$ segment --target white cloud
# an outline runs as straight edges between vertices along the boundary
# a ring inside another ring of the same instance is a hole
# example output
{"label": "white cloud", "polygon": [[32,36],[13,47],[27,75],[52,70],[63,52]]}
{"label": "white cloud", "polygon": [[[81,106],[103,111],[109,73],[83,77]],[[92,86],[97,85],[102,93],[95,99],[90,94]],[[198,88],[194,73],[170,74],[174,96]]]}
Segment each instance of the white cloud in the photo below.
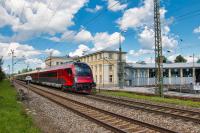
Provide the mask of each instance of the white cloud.
{"label": "white cloud", "polygon": [[[154,16],[153,11],[153,0],[144,0],[142,4],[138,7],[134,7],[129,9],[125,11],[123,15],[117,22],[122,30],[126,30],[129,28],[133,29],[134,30],[138,33],[138,40],[141,45],[142,48],[145,49],[153,49],[154,47],[154,29],[153,25],[154,21],[153,20]],[[169,24],[171,23],[165,23],[165,24],[161,26],[162,30],[162,40],[163,48],[170,49],[172,49],[176,47],[178,43],[177,38],[178,37],[170,33],[170,29]],[[167,20],[165,17],[167,10],[163,8],[160,9],[160,14],[161,20],[162,22],[166,22]]]}
{"label": "white cloud", "polygon": [[93,8],[95,9],[89,8],[84,9],[89,12],[94,13],[102,9],[102,6],[98,5],[95,6],[97,7]]}
{"label": "white cloud", "polygon": [[[198,27],[193,30],[194,33],[199,34],[200,32],[200,26]],[[200,39],[200,36],[197,38]]]}
{"label": "white cloud", "polygon": [[199,58],[194,56],[194,59],[193,59],[193,55],[184,55],[177,53],[179,54],[174,54],[167,57],[168,60],[174,62],[174,61],[178,55],[182,55],[187,61],[187,63],[193,63],[193,61],[194,60],[194,62],[197,62],[198,59]]}
{"label": "white cloud", "polygon": [[58,37],[54,37],[56,36],[49,38],[49,39],[56,42],[67,41],[83,42],[93,41],[92,40],[93,38],[91,33],[89,31],[82,29],[82,30],[78,32],[72,31],[65,31],[60,38]]}
{"label": "white cloud", "polygon": [[151,57],[145,57],[144,60],[145,63],[155,63],[155,59]]}
{"label": "white cloud", "polygon": [[0,42],[8,42],[8,41],[10,38],[6,36],[4,36],[0,34]]}
{"label": "white cloud", "polygon": [[73,57],[76,56],[81,56],[86,52],[90,50],[91,49],[87,46],[83,44],[80,44],[77,49],[73,52],[71,52],[70,51],[69,56]]}
{"label": "white cloud", "polygon": [[[153,49],[154,47],[154,30],[151,28],[147,28],[149,27],[145,26],[143,31],[138,34],[139,39],[138,37],[138,39],[142,47],[142,48],[149,49]],[[164,32],[166,33],[162,35],[162,44],[164,49],[168,49],[170,50],[174,48],[178,45],[178,42],[175,36],[170,35],[168,32]],[[168,29],[167,31],[169,31]]]}
{"label": "white cloud", "polygon": [[131,8],[125,11],[121,19],[118,20],[118,22],[120,25],[121,29],[126,30],[128,28],[137,28],[143,26],[143,25],[152,24],[153,20],[153,0],[144,0],[144,2],[142,6],[141,7],[137,7]]}
{"label": "white cloud", "polygon": [[147,54],[153,54],[154,52],[154,50],[145,49],[141,49],[137,51],[133,50],[131,50],[127,53],[130,55],[136,57],[141,56]]}
{"label": "white cloud", "polygon": [[108,2],[108,9],[115,12],[121,10],[125,10],[123,9],[127,8],[128,5],[126,4],[122,4],[118,1],[120,0],[107,0]]}
{"label": "white cloud", "polygon": [[[108,34],[107,32],[104,32],[100,33],[96,33],[93,40],[94,46],[93,50],[99,50],[110,47],[118,46],[119,42],[119,38],[120,34],[121,33],[115,32],[112,34]],[[122,43],[125,39],[125,37],[123,36],[121,36],[121,41]]]}
{"label": "white cloud", "polygon": [[[49,39],[57,42],[62,41],[67,41],[84,42],[91,42],[95,45],[94,46],[91,50],[93,51],[100,50],[105,48],[118,46],[119,42],[119,37],[120,33],[119,32],[115,32],[111,34],[109,34],[106,32],[102,32],[96,33],[93,37],[92,35],[89,31],[82,29],[81,31],[77,33],[73,31],[68,31],[64,33],[61,37],[62,38],[54,37],[53,37]],[[121,41],[122,43],[125,39],[125,37],[121,35]]]}
{"label": "white cloud", "polygon": [[10,59],[11,57],[10,55],[9,57],[10,50],[11,52],[11,49],[15,51],[15,53],[14,53],[16,57],[16,58],[20,58],[24,56],[26,57],[30,57],[35,56],[41,54],[41,52],[40,51],[35,49],[31,46],[26,44],[21,44],[13,42],[11,43],[0,43],[0,56],[4,56],[4,59]]}
{"label": "white cloud", "polygon": [[[74,16],[79,10],[82,7],[89,1],[87,0],[53,0],[49,1],[45,0],[22,0],[18,1],[14,0],[5,0],[0,3],[0,27],[7,25],[11,25],[13,30],[19,33],[17,36],[23,36],[22,40],[23,39],[26,39],[30,37],[32,37],[32,35],[40,35],[43,33],[53,34],[62,32],[66,31],[66,29],[74,24],[73,20]],[[15,38],[21,39],[21,38],[17,37]],[[28,33],[30,34],[25,34]]]}
{"label": "white cloud", "polygon": [[90,32],[86,30],[82,30],[76,34],[74,38],[75,41],[80,42],[87,41],[91,41],[93,38]]}
{"label": "white cloud", "polygon": [[61,54],[61,52],[57,50],[53,49],[49,48],[51,49],[48,49],[44,50],[45,53],[49,55],[52,51],[52,56],[57,56]]}
{"label": "white cloud", "polygon": [[[53,51],[53,56],[59,55],[62,53],[59,51],[54,49],[38,50],[34,48],[34,47],[27,44],[22,44],[15,42],[11,42],[13,43],[0,43],[0,56],[3,56],[3,61],[4,59],[5,63],[3,67],[5,68],[8,66],[6,66],[11,59],[11,54],[9,54],[11,51],[11,49],[14,50],[14,62],[16,63],[14,67],[15,67],[15,72],[16,72],[21,69],[26,67],[28,64],[30,68],[42,67],[43,69],[45,66],[44,60],[39,59],[39,56],[42,55],[49,56],[49,52]],[[7,71],[8,73],[8,70]]]}
{"label": "white cloud", "polygon": [[23,62],[27,63],[25,64],[28,65],[33,68],[38,68],[36,67],[45,68],[45,64],[43,60],[36,58],[30,58],[32,59],[27,59]]}
{"label": "white cloud", "polygon": [[200,33],[200,26],[196,28],[195,28],[193,32],[196,33]]}
{"label": "white cloud", "polygon": [[55,37],[46,38],[48,39],[55,42],[60,42],[62,40],[60,38],[53,36]]}

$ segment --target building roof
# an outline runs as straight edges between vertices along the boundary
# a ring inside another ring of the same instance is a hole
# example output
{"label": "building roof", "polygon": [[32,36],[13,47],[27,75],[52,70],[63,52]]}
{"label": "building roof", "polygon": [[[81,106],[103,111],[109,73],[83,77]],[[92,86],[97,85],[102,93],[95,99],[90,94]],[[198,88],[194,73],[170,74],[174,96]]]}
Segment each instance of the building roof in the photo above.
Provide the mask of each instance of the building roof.
{"label": "building roof", "polygon": [[[87,57],[88,56],[97,54],[106,52],[111,53],[118,53],[119,51],[118,50],[108,49],[105,49],[101,50],[89,52],[82,56],[80,56],[80,58],[83,57]],[[122,51],[123,54],[126,54],[128,52],[124,52]]]}
{"label": "building roof", "polygon": [[[163,68],[190,68],[195,67],[196,68],[200,68],[200,63],[193,63],[195,64],[191,63],[163,63]],[[138,63],[127,63],[127,66],[126,67],[141,68],[155,68],[155,63],[146,63],[142,64]]]}
{"label": "building roof", "polygon": [[[68,56],[52,56],[51,59],[60,59],[69,60],[70,61],[74,59]],[[50,57],[48,57],[44,60],[46,61],[50,60]]]}

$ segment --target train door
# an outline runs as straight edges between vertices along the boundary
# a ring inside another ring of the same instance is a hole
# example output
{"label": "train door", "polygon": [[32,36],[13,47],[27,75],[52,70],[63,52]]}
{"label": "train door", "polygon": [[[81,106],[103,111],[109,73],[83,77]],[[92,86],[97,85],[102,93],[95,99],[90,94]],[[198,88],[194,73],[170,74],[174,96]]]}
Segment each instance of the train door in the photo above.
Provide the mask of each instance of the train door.
{"label": "train door", "polygon": [[66,78],[67,80],[66,81],[68,86],[72,86],[73,84],[73,77],[71,68],[64,69],[66,70]]}

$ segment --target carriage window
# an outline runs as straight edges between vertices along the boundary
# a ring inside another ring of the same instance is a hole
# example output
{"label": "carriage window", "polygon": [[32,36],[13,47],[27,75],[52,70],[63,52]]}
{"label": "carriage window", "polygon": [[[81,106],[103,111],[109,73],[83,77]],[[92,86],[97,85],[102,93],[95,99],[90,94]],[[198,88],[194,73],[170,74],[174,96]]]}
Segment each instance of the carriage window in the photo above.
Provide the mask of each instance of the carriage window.
{"label": "carriage window", "polygon": [[57,72],[49,72],[48,75],[48,77],[57,77]]}

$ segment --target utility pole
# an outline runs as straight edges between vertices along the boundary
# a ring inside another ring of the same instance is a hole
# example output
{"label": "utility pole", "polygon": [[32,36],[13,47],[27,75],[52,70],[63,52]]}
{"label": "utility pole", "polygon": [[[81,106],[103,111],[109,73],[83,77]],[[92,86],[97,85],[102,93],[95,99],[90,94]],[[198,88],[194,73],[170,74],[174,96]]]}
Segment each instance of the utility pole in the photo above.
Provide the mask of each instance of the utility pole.
{"label": "utility pole", "polygon": [[161,30],[160,13],[160,0],[154,0],[154,25],[155,41],[155,60],[156,76],[156,86],[157,88],[155,89],[155,93],[161,97],[163,97],[163,64],[162,47],[162,41]]}
{"label": "utility pole", "polygon": [[50,54],[49,59],[50,57],[50,68],[52,65],[52,57],[53,51],[51,51]]}
{"label": "utility pole", "polygon": [[119,57],[118,70],[119,86],[119,88],[123,89],[124,83],[123,84],[124,80],[123,82],[124,78],[123,64],[122,59],[122,54],[121,41],[121,33],[120,31],[119,38]]}
{"label": "utility pole", "polygon": [[14,71],[14,56],[15,58],[14,54],[14,50],[12,48],[9,54],[10,56],[11,54],[11,60],[12,64],[11,62],[12,67],[12,71],[11,75],[13,75]]}
{"label": "utility pole", "polygon": [[9,78],[10,80],[10,65],[8,65],[9,73],[8,71]]}

